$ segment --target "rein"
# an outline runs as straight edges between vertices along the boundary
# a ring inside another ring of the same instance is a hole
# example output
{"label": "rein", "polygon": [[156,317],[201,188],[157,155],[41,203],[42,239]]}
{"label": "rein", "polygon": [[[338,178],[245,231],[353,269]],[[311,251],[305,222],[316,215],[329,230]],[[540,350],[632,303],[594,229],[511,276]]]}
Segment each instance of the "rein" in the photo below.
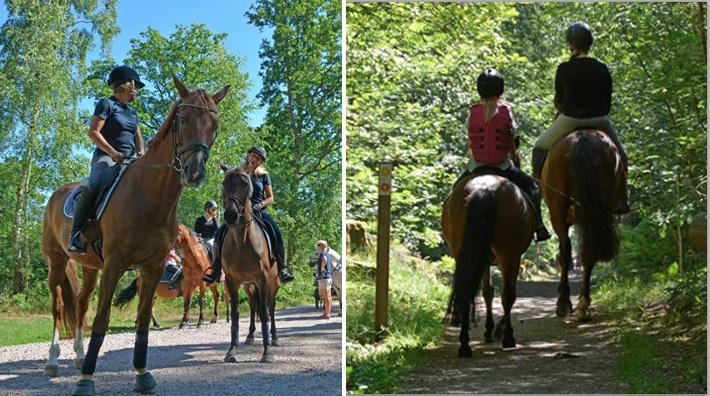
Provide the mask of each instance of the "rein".
{"label": "rein", "polygon": [[541,185],[544,185],[551,190],[568,199],[575,203],[576,205],[581,207],[582,206],[580,202],[576,199],[553,187],[549,184],[545,182],[544,182],[540,179],[534,177],[534,176],[530,176]]}
{"label": "rein", "polygon": [[[178,138],[179,134],[179,120],[181,119],[180,112],[177,111],[171,123],[171,128],[173,140],[173,158],[171,163],[151,164],[136,164],[136,166],[147,168],[172,168],[178,173],[182,171],[182,163],[180,156],[186,153],[190,153],[198,150],[202,151],[205,156],[205,162],[209,159],[210,148],[201,141],[193,141],[186,144],[182,145]],[[189,107],[204,110],[219,115],[218,111],[214,108],[198,105],[186,103],[181,103],[177,105],[178,109],[181,107]]]}
{"label": "rein", "polygon": [[236,227],[242,225],[249,226],[252,222],[253,218],[253,214],[249,217],[247,221],[240,222],[240,220],[246,217],[245,211],[246,203],[246,198],[244,201],[235,195],[228,195],[226,200],[235,202],[237,209],[237,220],[232,224],[227,224],[228,227]]}

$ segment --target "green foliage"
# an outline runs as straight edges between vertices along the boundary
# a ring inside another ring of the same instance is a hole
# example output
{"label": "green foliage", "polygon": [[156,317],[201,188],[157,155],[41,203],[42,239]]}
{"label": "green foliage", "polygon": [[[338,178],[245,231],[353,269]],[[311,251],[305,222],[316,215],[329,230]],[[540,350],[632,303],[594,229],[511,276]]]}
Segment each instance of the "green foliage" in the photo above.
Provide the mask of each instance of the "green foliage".
{"label": "green foliage", "polygon": [[[389,325],[381,342],[376,341],[381,337],[374,330],[374,278],[374,271],[370,271],[374,257],[373,252],[348,257],[347,314],[348,323],[346,331],[347,345],[347,390],[354,393],[390,393],[397,390],[401,376],[415,367],[426,348],[440,338],[444,325],[442,321],[448,298],[448,289],[441,279],[452,271],[451,262],[430,263],[413,256],[404,247],[394,247],[390,267],[389,310]],[[352,265],[361,262],[366,264]]]}

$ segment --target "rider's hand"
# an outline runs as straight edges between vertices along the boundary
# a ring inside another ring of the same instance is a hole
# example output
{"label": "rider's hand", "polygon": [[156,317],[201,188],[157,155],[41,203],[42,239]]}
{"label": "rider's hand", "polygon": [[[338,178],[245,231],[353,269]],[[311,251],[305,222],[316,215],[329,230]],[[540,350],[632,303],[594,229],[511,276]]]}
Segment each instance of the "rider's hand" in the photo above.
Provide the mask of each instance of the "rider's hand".
{"label": "rider's hand", "polygon": [[121,163],[122,162],[124,158],[123,154],[117,151],[113,151],[110,155],[111,159],[115,162],[117,163]]}

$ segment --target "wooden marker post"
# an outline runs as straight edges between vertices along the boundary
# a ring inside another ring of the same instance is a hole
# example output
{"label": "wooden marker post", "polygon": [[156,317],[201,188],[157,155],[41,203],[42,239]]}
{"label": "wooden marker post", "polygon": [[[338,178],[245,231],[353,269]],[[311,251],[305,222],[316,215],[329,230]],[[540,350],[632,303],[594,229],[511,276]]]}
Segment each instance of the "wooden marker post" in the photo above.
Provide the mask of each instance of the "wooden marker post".
{"label": "wooden marker post", "polygon": [[388,289],[389,267],[390,229],[390,198],[392,186],[392,172],[393,166],[391,162],[381,162],[379,166],[378,222],[377,239],[377,261],[376,282],[375,331],[380,332],[387,327],[388,317]]}

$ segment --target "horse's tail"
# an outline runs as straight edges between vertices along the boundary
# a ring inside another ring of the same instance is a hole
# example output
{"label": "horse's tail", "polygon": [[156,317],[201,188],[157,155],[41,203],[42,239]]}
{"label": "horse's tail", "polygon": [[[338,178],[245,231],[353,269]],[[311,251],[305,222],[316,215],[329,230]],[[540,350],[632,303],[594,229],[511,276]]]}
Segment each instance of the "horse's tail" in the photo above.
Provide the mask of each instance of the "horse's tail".
{"label": "horse's tail", "polygon": [[572,166],[571,175],[574,181],[573,194],[579,202],[579,207],[575,209],[575,216],[581,232],[581,256],[587,262],[608,261],[617,255],[619,241],[613,220],[613,189],[616,184],[615,179],[613,159],[605,163],[604,149],[596,137],[583,134],[573,147],[571,155],[571,162]]}
{"label": "horse's tail", "polygon": [[138,277],[136,277],[132,282],[115,297],[113,304],[113,306],[122,308],[132,300],[136,296],[138,289],[137,285]]}
{"label": "horse's tail", "polygon": [[483,275],[491,260],[491,247],[495,222],[496,199],[492,192],[483,190],[474,192],[468,204],[467,219],[462,243],[456,262],[452,292],[446,317],[452,317],[452,323],[457,324],[457,315],[466,304],[471,304],[480,286]]}
{"label": "horse's tail", "polygon": [[78,302],[79,292],[77,271],[76,270],[76,264],[72,258],[67,263],[65,270],[65,275],[61,287],[61,297],[57,292],[57,297],[62,299],[56,303],[60,307],[61,317],[66,331],[69,336],[74,337],[77,324],[79,323]]}

